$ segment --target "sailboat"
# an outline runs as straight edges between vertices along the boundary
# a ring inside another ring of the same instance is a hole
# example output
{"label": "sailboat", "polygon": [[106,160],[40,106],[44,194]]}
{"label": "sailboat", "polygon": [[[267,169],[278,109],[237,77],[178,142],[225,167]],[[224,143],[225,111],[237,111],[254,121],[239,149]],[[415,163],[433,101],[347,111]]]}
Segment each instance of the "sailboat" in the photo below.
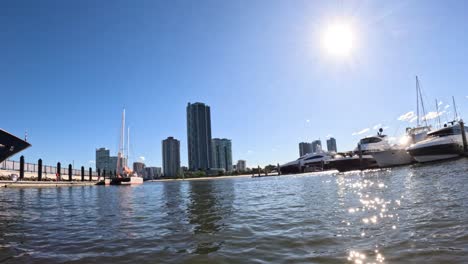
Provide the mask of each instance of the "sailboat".
{"label": "sailboat", "polygon": [[413,157],[407,152],[407,148],[411,145],[421,141],[427,138],[428,132],[431,131],[431,127],[428,126],[426,118],[424,119],[425,125],[421,126],[420,119],[419,106],[421,102],[422,109],[424,117],[427,115],[426,114],[423,99],[420,86],[418,77],[416,75],[416,80],[417,122],[417,126],[412,128],[408,127],[406,130],[406,134],[404,140],[398,144],[394,145],[390,145],[386,148],[372,154],[376,160],[379,167],[388,167],[411,164],[415,161]]}
{"label": "sailboat", "polygon": [[[127,165],[128,159],[128,154],[125,158],[124,148],[125,150],[125,144],[124,139],[125,135],[125,108],[122,114],[122,122],[120,139],[119,146],[119,150],[117,160],[117,174],[114,178],[110,179],[109,184],[114,185],[126,185],[143,184],[143,178],[139,177],[135,174],[133,172]],[[127,147],[129,146],[129,142],[127,142]],[[128,138],[129,141],[129,135]]]}

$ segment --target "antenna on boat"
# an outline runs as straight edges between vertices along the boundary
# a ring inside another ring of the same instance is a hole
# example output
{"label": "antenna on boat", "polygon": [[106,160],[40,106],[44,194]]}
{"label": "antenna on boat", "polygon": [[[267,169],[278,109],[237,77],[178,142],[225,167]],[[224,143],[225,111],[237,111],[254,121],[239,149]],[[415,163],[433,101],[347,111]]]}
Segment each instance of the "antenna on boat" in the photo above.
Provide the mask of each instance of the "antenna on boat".
{"label": "antenna on boat", "polygon": [[435,99],[436,104],[436,108],[438,120],[439,127],[441,127],[441,122],[439,112],[438,101],[439,100]]}
{"label": "antenna on boat", "polygon": [[25,133],[25,137],[24,141],[27,142],[27,140],[28,134],[26,130]]}
{"label": "antenna on boat", "polygon": [[455,101],[454,96],[452,96],[453,103],[454,107],[455,120],[458,120],[458,114]]}
{"label": "antenna on boat", "polygon": [[[427,121],[425,109],[420,86],[418,77],[416,75],[416,83],[417,89],[419,93],[419,96],[421,101],[422,111],[423,109],[424,121],[427,128]],[[418,108],[418,117],[419,115],[419,106]]]}
{"label": "antenna on boat", "polygon": [[117,172],[119,175],[122,171],[123,166],[122,159],[124,159],[124,145],[125,127],[125,108],[124,108],[122,113],[122,117],[121,132],[119,144],[119,149],[117,161]]}

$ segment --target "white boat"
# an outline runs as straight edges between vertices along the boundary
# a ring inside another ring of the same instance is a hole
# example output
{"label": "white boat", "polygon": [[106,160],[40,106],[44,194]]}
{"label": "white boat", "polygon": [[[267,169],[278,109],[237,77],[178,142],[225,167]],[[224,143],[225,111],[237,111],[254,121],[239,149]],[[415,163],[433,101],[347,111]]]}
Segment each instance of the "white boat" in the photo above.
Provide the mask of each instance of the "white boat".
{"label": "white boat", "polygon": [[302,156],[296,160],[289,162],[280,166],[281,172],[283,174],[288,174],[308,172],[321,171],[323,170],[323,166],[327,160],[331,159],[331,155],[325,152],[321,152],[319,153],[308,153]]}
{"label": "white boat", "polygon": [[[407,150],[414,159],[419,162],[428,162],[449,159],[455,158],[461,156],[463,153],[463,146],[462,131],[460,123],[451,122],[450,124],[446,124],[443,128],[432,131],[427,134],[427,139],[423,140],[408,147]],[[468,128],[465,125],[465,135],[467,135]]]}
{"label": "white boat", "polygon": [[408,128],[407,133],[403,139],[399,144],[389,146],[388,148],[385,148],[380,151],[373,152],[372,154],[376,161],[379,167],[390,167],[403,165],[407,165],[415,162],[414,158],[407,152],[406,148],[410,145],[426,139],[427,134],[430,130],[430,127],[424,126],[422,127]]}
{"label": "white boat", "polygon": [[[128,158],[128,154],[129,150],[128,149],[126,158],[124,154],[125,144],[124,140],[125,134],[124,135],[125,127],[125,108],[122,114],[122,123],[121,132],[117,162],[117,176],[104,183],[107,185],[109,184],[114,185],[134,185],[143,183],[143,178],[139,176],[135,173],[127,166]],[[128,136],[127,148],[129,148],[129,131]]]}

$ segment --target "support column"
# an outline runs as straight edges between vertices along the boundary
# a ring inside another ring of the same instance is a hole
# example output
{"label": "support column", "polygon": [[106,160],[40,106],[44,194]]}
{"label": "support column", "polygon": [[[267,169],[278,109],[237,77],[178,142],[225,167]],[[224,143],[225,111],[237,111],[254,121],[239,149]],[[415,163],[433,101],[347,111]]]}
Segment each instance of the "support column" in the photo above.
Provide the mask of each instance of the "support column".
{"label": "support column", "polygon": [[93,168],[89,167],[89,181],[92,181],[92,169]]}
{"label": "support column", "polygon": [[84,166],[82,166],[81,169],[81,181],[84,181]]}

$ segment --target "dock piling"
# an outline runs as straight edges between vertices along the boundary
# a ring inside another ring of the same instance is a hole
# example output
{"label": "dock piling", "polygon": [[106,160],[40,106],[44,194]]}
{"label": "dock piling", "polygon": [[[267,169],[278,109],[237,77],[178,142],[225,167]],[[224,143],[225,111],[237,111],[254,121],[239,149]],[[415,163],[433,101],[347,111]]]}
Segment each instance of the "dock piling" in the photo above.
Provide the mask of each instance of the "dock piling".
{"label": "dock piling", "polygon": [[81,181],[84,181],[84,166],[82,166],[81,169]]}
{"label": "dock piling", "polygon": [[68,169],[68,178],[70,179],[68,179],[71,183],[72,179],[72,164],[69,164]]}
{"label": "dock piling", "polygon": [[463,120],[460,120],[459,124],[460,124],[461,131],[463,144],[463,150],[465,155],[468,155],[468,143],[467,141],[465,128]]}
{"label": "dock piling", "polygon": [[39,159],[38,162],[38,181],[41,181],[42,179],[42,167],[43,169],[42,164],[42,159]]}
{"label": "dock piling", "polygon": [[92,169],[93,168],[89,167],[89,181],[92,181]]}
{"label": "dock piling", "polygon": [[57,163],[56,172],[56,179],[57,181],[61,180],[61,163],[59,162]]}
{"label": "dock piling", "polygon": [[19,179],[22,180],[24,179],[24,165],[25,161],[24,160],[24,156],[21,156],[20,159],[20,172]]}

